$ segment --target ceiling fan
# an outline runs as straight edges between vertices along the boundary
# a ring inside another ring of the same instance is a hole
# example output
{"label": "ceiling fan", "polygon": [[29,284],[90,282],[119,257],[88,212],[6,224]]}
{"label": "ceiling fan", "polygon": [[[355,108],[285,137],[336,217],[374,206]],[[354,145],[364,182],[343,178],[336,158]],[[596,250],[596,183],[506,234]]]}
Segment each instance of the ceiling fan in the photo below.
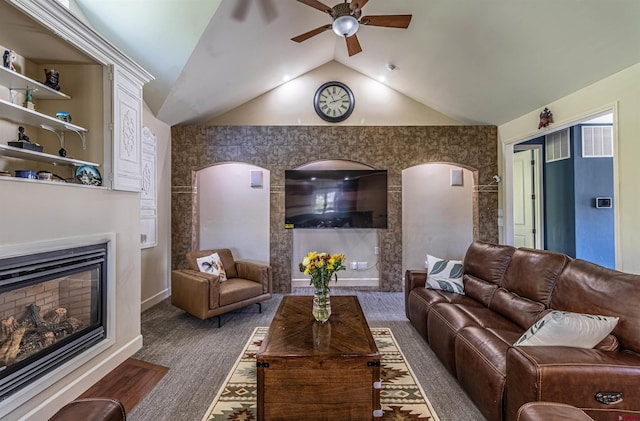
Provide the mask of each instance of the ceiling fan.
{"label": "ceiling fan", "polygon": [[367,16],[361,17],[362,13],[362,9],[369,0],[351,0],[350,4],[347,0],[342,3],[330,7],[317,0],[297,0],[299,2],[326,13],[332,17],[334,23],[322,26],[290,39],[296,42],[302,42],[331,28],[337,35],[345,37],[348,53],[351,56],[360,53],[362,49],[356,35],[360,25],[400,28],[406,29],[411,21],[412,15],[385,15]]}

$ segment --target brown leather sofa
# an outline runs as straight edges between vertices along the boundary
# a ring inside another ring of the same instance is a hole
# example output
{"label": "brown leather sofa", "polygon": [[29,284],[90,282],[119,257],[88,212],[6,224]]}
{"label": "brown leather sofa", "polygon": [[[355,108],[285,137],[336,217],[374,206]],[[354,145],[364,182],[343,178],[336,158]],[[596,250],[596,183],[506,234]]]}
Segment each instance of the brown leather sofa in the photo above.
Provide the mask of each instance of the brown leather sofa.
{"label": "brown leather sofa", "polygon": [[[426,270],[407,270],[405,276],[405,297],[406,315],[450,373],[454,375],[484,416],[490,420],[516,420],[519,408],[528,402],[545,401],[564,403],[577,407],[597,421],[640,416],[640,276],[622,273],[558,253],[491,244],[477,241],[470,245],[463,262],[464,270],[463,278],[465,295],[425,288]],[[592,349],[552,346],[536,346],[518,347],[513,345],[530,326],[552,310],[620,317],[618,323],[610,336]]]}
{"label": "brown leather sofa", "polygon": [[[218,317],[218,324],[220,328],[220,315],[227,312],[253,304],[258,304],[261,312],[261,302],[272,298],[272,272],[270,266],[247,262],[234,260],[232,253],[229,249],[213,249],[186,253],[189,269],[180,269],[172,271],[171,283],[172,287],[171,304],[203,320],[213,317]],[[196,259],[210,255],[214,252],[218,254],[226,271],[227,280],[221,283],[218,276],[199,271]]]}

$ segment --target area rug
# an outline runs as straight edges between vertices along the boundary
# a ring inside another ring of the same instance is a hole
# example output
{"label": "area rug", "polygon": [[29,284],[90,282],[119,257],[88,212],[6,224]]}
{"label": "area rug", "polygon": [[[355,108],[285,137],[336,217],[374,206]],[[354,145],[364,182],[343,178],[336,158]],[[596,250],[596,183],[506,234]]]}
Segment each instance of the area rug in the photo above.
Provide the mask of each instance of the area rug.
{"label": "area rug", "polygon": [[[392,421],[415,420],[421,420],[440,421],[419,384],[415,381],[415,376],[405,359],[390,329],[386,328],[372,328],[371,331],[381,356],[381,375],[382,379],[381,400],[383,411],[383,417],[375,419]],[[202,421],[257,421],[256,354],[269,329],[265,327],[257,327],[206,413]]]}

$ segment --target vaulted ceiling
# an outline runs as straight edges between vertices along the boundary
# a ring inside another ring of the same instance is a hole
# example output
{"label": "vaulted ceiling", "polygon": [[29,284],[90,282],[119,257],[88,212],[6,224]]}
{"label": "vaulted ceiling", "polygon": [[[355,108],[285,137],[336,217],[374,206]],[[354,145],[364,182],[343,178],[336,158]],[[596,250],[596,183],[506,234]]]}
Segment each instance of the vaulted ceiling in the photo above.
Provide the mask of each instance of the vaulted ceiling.
{"label": "vaulted ceiling", "polygon": [[[157,77],[144,88],[145,100],[157,117],[169,124],[200,123],[216,117],[284,83],[284,77],[295,78],[333,60],[372,78],[385,77],[385,84],[411,98],[464,123],[499,125],[640,62],[640,0],[368,0],[362,15],[413,14],[409,29],[361,26],[357,33],[363,52],[349,58],[344,40],[329,30],[300,44],[289,39],[332,21],[330,15],[293,0],[75,0],[81,13],[104,36]],[[397,67],[392,72],[387,69],[389,62]],[[333,6],[334,0],[324,4]]]}

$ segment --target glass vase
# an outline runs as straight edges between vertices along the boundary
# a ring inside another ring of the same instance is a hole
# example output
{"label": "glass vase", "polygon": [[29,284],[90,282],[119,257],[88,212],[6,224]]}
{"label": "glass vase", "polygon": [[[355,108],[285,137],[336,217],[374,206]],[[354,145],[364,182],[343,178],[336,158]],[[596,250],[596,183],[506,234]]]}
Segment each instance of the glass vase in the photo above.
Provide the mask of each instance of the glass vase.
{"label": "glass vase", "polygon": [[313,306],[312,313],[316,320],[322,323],[326,322],[329,318],[331,314],[331,310],[330,297],[328,288],[314,288]]}

